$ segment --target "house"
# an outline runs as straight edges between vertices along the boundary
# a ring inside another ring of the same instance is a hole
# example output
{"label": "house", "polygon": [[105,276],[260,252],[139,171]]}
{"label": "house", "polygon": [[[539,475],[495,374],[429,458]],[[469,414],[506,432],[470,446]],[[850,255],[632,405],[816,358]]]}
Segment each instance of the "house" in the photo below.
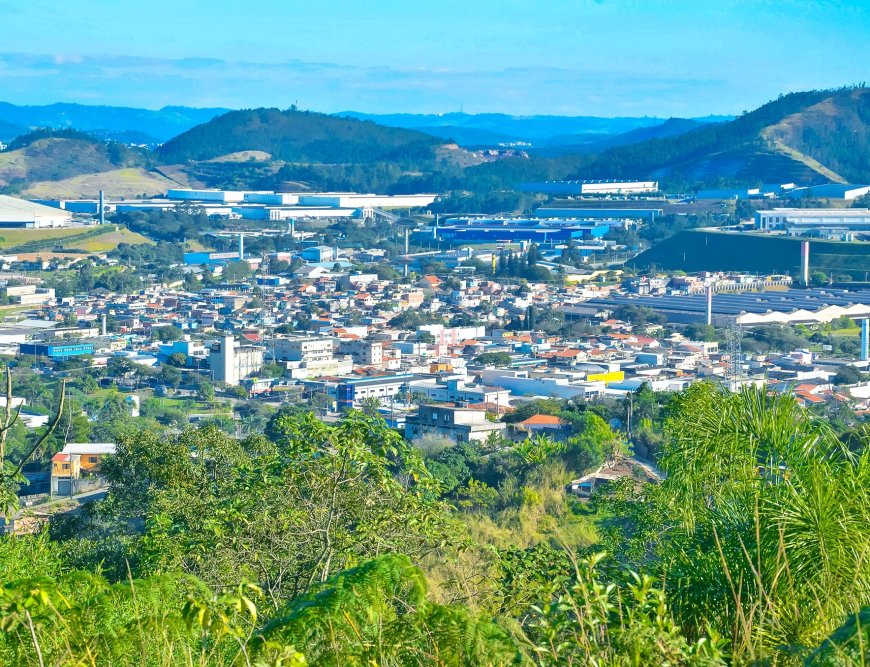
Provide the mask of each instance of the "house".
{"label": "house", "polygon": [[425,275],[418,281],[417,286],[426,289],[437,289],[441,286],[442,282],[437,276],[431,275]]}
{"label": "house", "polygon": [[115,453],[116,448],[114,443],[69,443],[64,446],[63,450],[52,457],[51,480],[51,494],[56,495],[71,495],[75,489],[74,480],[80,480],[84,476],[95,476],[99,474],[104,457]]}
{"label": "house", "polygon": [[405,434],[409,440],[419,438],[426,435],[444,436],[458,442],[485,441],[491,433],[500,433],[506,428],[506,424],[498,422],[491,422],[487,419],[485,410],[463,406],[441,404],[421,405],[418,414],[406,417]]}
{"label": "house", "polygon": [[566,428],[566,422],[560,418],[556,416],[540,414],[536,414],[519,423],[518,426],[530,435],[540,434],[553,435],[561,435]]}

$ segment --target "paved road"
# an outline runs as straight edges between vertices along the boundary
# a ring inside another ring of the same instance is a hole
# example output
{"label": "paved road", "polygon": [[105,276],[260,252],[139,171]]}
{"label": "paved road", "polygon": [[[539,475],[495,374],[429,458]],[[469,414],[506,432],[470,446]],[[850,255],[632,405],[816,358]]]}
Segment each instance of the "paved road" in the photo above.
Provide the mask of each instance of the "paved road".
{"label": "paved road", "polygon": [[64,504],[75,503],[70,511],[77,509],[83,505],[102,499],[107,495],[107,489],[103,488],[87,492],[70,497],[66,496],[53,498],[47,502],[21,508],[14,518],[18,518],[26,512],[44,512],[49,511],[53,508]]}

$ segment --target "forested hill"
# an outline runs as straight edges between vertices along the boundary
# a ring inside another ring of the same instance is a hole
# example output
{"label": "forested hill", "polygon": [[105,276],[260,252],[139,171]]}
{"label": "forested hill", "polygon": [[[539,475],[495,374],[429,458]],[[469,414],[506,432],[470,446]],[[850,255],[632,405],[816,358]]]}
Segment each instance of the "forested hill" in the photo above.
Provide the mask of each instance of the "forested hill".
{"label": "forested hill", "polygon": [[245,151],[258,151],[268,153],[272,159],[294,162],[363,164],[387,161],[417,161],[434,159],[435,149],[441,142],[435,138],[417,131],[381,126],[371,122],[331,116],[307,111],[268,109],[263,108],[230,112],[189,130],[163,145],[157,153],[167,162],[203,161]]}
{"label": "forested hill", "polygon": [[115,142],[105,142],[78,131],[66,129],[60,130],[40,129],[18,137],[10,143],[6,150],[0,152],[0,188],[12,188],[12,192],[46,181],[57,181],[85,174],[101,173],[124,168],[139,168],[147,165],[150,160],[149,154]]}
{"label": "forested hill", "polygon": [[585,167],[583,177],[638,178],[654,177],[665,180],[691,182],[731,181],[735,182],[792,181],[802,183],[836,181],[870,181],[870,88],[855,88],[835,91],[809,91],[785,95],[727,123],[707,125],[678,136],[651,140],[611,149],[600,154]]}

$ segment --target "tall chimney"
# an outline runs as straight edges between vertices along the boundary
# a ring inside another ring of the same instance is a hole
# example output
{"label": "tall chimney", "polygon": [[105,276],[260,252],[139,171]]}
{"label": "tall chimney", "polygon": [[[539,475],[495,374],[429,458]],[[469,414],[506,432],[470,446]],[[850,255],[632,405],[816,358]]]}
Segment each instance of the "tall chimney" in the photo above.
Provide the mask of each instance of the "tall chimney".
{"label": "tall chimney", "polygon": [[107,333],[107,318],[106,314],[103,314],[101,320],[102,328],[101,326],[102,332],[102,336],[106,337]]}
{"label": "tall chimney", "polygon": [[404,239],[405,249],[404,251],[406,255],[409,253],[409,228],[405,227],[405,237]]}
{"label": "tall chimney", "polygon": [[238,252],[240,261],[244,259],[244,234],[240,232],[239,237]]}
{"label": "tall chimney", "polygon": [[860,360],[865,361],[870,360],[870,319],[866,318],[861,321],[860,348]]}
{"label": "tall chimney", "polygon": [[706,325],[712,325],[712,308],[713,286],[709,284],[706,288]]}
{"label": "tall chimney", "polygon": [[803,283],[805,287],[809,287],[809,262],[810,246],[809,241],[801,241],[801,274]]}
{"label": "tall chimney", "polygon": [[100,189],[99,194],[99,221],[101,225],[105,224],[105,218],[104,195],[104,191]]}

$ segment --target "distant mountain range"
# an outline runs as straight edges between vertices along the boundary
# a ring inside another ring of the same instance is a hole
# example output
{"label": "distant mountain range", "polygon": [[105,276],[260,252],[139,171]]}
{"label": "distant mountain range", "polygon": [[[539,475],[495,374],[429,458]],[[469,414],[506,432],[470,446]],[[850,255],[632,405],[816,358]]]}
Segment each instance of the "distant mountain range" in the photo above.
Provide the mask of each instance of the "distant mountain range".
{"label": "distant mountain range", "polygon": [[136,143],[160,143],[228,111],[222,108],[197,108],[168,106],[158,110],[105,106],[92,106],[62,103],[39,106],[21,106],[0,102],[0,140],[7,141],[22,133],[39,127],[58,128],[71,128],[89,132],[98,131],[102,137],[123,142],[128,133],[135,132]]}
{"label": "distant mountain range", "polygon": [[[658,179],[670,187],[683,189],[769,182],[870,182],[870,88],[789,93],[731,121],[714,116],[701,119],[611,118],[543,116],[515,117],[501,114],[375,115],[349,113],[330,115],[299,110],[259,109],[233,111],[168,107],[158,111],[72,105],[21,107],[0,104],[0,137],[41,122],[54,127],[85,126],[87,134],[70,130],[30,132],[0,153],[0,190],[45,196],[73,196],[101,188],[112,194],[151,194],[176,185],[268,189],[312,189],[404,192],[425,191],[474,193],[488,209],[500,210],[505,194],[524,181],[573,178]],[[528,157],[494,158],[468,148],[525,140]],[[125,144],[149,144],[146,137],[166,136],[172,127],[186,128],[157,147],[129,149]]]}
{"label": "distant mountain range", "polygon": [[[440,114],[370,114],[348,111],[336,115],[372,121],[382,125],[418,130],[443,139],[451,139],[463,145],[493,145],[497,143],[524,142],[537,146],[581,145],[605,138],[619,135],[638,129],[662,125],[667,119],[652,117],[619,117],[565,116],[515,116],[504,114],[468,114],[459,112]],[[729,116],[708,116],[703,118],[691,119],[699,123],[723,122],[734,118]]]}
{"label": "distant mountain range", "polygon": [[[653,117],[622,117],[608,118],[584,116],[513,116],[505,114],[473,114],[457,113],[435,114],[370,114],[348,111],[333,116],[372,121],[379,125],[414,130],[445,140],[451,140],[465,146],[493,146],[500,143],[525,142],[538,146],[582,145],[642,128],[659,126],[667,121]],[[7,141],[34,128],[71,128],[87,132],[100,138],[129,144],[154,145],[165,142],[194,127],[230,111],[224,108],[165,107],[158,110],[59,103],[40,106],[21,106],[0,102],[0,140]],[[709,116],[694,120],[698,122],[721,122],[732,119],[726,116]]]}

